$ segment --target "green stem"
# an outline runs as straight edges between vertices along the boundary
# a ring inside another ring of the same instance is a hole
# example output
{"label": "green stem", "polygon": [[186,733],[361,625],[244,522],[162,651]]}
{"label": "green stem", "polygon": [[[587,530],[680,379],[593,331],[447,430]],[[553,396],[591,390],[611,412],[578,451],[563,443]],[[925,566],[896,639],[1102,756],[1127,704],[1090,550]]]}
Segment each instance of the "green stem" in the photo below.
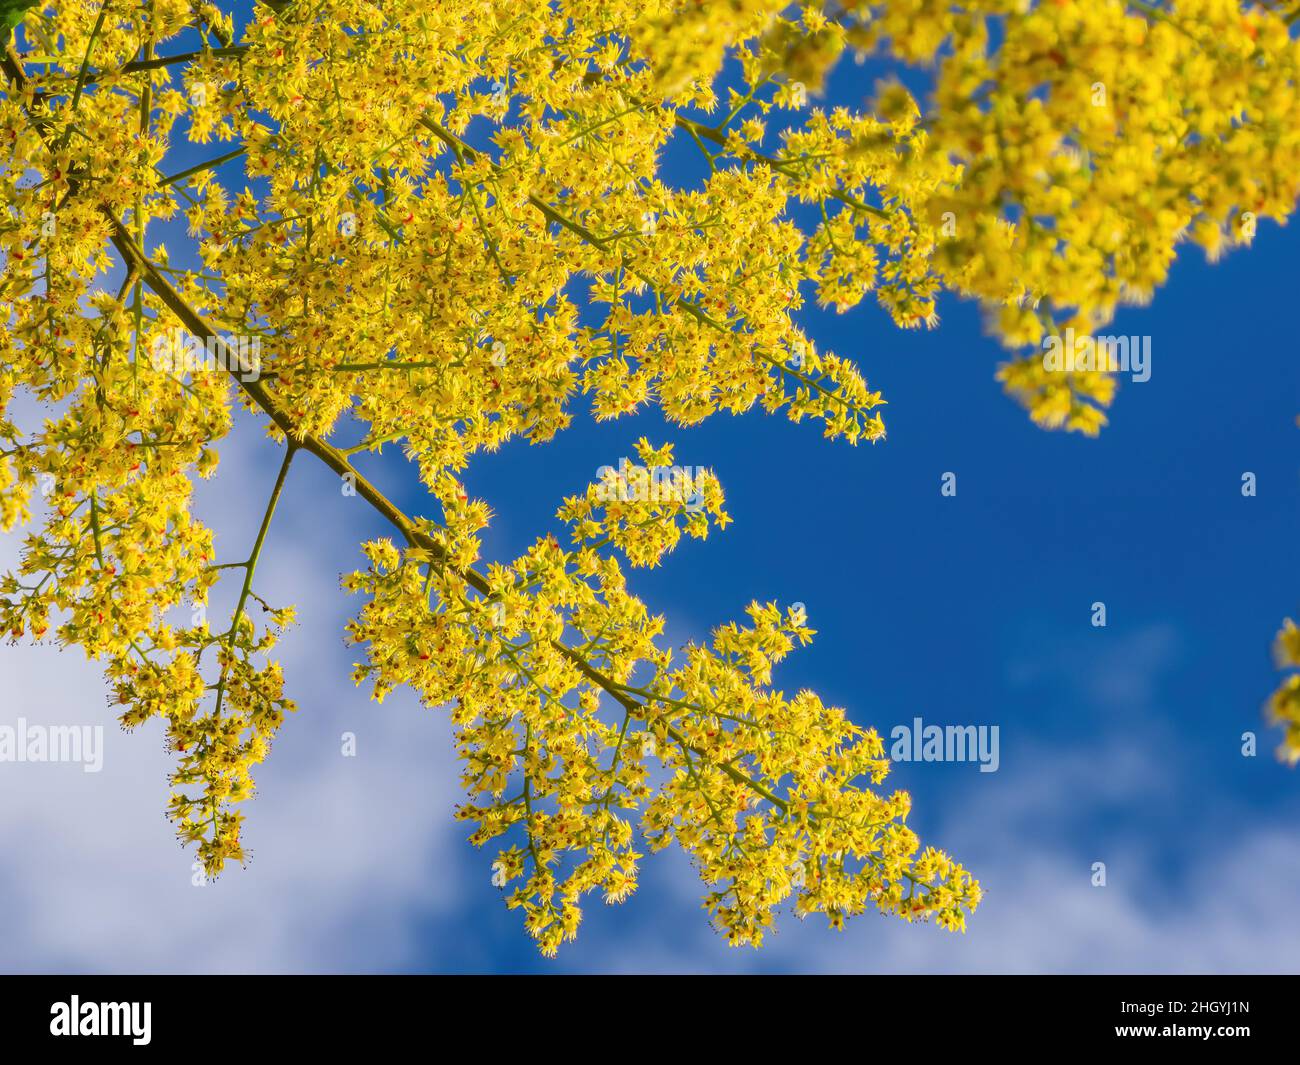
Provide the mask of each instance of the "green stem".
{"label": "green stem", "polygon": [[[239,624],[243,617],[246,604],[251,594],[252,584],[260,557],[277,505],[286,482],[291,462],[298,447],[290,441],[265,510],[261,524],[248,561],[245,566],[245,575],[235,610],[232,615],[231,625],[225,636],[228,650],[232,649],[238,633]],[[220,717],[229,667],[227,663],[222,668],[216,691],[215,717]]]}
{"label": "green stem", "polygon": [[214,168],[243,155],[248,151],[245,145],[215,158],[195,165],[163,179],[159,186],[167,186],[181,181],[195,174]]}

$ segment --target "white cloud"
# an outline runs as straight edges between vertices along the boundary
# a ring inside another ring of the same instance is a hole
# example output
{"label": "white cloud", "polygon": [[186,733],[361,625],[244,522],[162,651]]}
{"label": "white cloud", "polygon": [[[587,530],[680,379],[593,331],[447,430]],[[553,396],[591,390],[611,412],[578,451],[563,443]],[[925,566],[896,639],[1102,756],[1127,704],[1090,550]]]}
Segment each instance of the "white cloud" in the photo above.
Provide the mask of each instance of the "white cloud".
{"label": "white cloud", "polygon": [[[1300,843],[1295,830],[1296,801],[1262,819],[1257,811],[1214,800],[1197,776],[1218,769],[1192,761],[1171,724],[1177,718],[1159,705],[1159,677],[1174,660],[1172,639],[1162,627],[1134,634],[1148,654],[1145,672],[1126,655],[1124,697],[1096,684],[1091,674],[1113,663],[1089,658],[1076,671],[1053,673],[1054,691],[1079,686],[1086,701],[1118,699],[1131,714],[1124,725],[1075,750],[1023,743],[1009,751],[1004,741],[1002,770],[995,774],[972,774],[968,786],[935,799],[918,783],[913,824],[925,840],[954,854],[980,879],[987,896],[962,936],[869,913],[850,922],[845,933],[832,933],[818,917],[801,922],[785,913],[763,949],[731,948],[707,927],[699,903],[705,890],[680,855],[649,858],[642,892],[627,905],[626,921],[616,942],[603,934],[561,956],[564,967],[578,970],[1007,973],[1165,972],[1169,973],[1300,972],[1300,909],[1287,902],[1287,886],[1300,882]],[[1092,885],[1092,862],[1106,862],[1107,886]],[[1264,758],[1260,772],[1285,772]]]}
{"label": "white cloud", "polygon": [[923,973],[1092,973],[1131,972],[1210,973],[1296,972],[1300,967],[1300,912],[1279,902],[1279,889],[1300,879],[1300,846],[1286,826],[1266,826],[1241,833],[1240,839],[1206,840],[1211,846],[1175,875],[1133,839],[1107,850],[1108,887],[1092,887],[1088,857],[1008,832],[1004,841],[964,855],[989,893],[963,936],[870,914],[852,920],[844,933],[834,933],[817,917],[801,922],[785,914],[762,949],[732,948],[708,929],[698,903],[704,889],[680,857],[659,858],[672,868],[653,872],[616,927],[596,913],[602,931],[561,954],[561,967],[578,971],[673,972],[749,971]]}
{"label": "white cloud", "polygon": [[[302,709],[288,719],[267,762],[257,772],[259,795],[245,806],[251,862],[204,887],[192,886],[191,853],[181,850],[163,813],[170,757],[162,751],[160,722],[126,735],[117,728],[99,667],[74,650],[24,646],[0,648],[0,724],[23,716],[33,723],[104,724],[106,749],[101,773],[84,773],[79,765],[0,763],[0,850],[12,858],[0,880],[0,968],[11,971],[222,971],[385,970],[414,960],[411,928],[417,919],[459,904],[453,860],[465,832],[450,817],[459,793],[448,722],[400,693],[379,706],[347,676],[355,653],[342,644],[342,624],[355,605],[337,588],[337,573],[357,565],[356,543],[369,531],[363,502],[346,499],[305,455],[294,469],[263,560],[256,589],[274,604],[297,602],[300,622],[280,646],[289,690]],[[200,495],[200,513],[216,527],[222,558],[244,557],[279,459],[273,447],[254,432],[227,446],[218,478]],[[0,538],[0,568],[17,560],[16,537]],[[340,755],[342,732],[357,734],[357,757]],[[252,476],[257,491],[241,486]]]}

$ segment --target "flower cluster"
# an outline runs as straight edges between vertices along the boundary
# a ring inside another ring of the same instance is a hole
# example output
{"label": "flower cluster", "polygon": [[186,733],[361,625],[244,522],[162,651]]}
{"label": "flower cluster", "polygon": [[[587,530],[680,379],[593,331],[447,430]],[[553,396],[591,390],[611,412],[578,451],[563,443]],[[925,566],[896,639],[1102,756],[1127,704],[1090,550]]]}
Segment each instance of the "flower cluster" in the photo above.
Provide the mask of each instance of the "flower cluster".
{"label": "flower cluster", "polygon": [[[1249,244],[1264,218],[1285,222],[1300,192],[1300,46],[1291,38],[1286,13],[1226,0],[1181,0],[1166,6],[1127,0],[1054,0],[1050,3],[986,0],[956,6],[928,0],[866,1],[845,6],[899,56],[936,64],[933,106],[925,121],[929,150],[961,167],[960,180],[935,190],[925,220],[939,228],[933,265],[946,286],[985,301],[993,330],[1011,346],[1033,344],[1068,327],[1083,336],[1108,323],[1121,303],[1146,303],[1167,277],[1179,244],[1191,239],[1213,260],[1232,246]],[[1094,433],[1103,425],[1115,384],[1100,371],[1066,375],[1042,372],[1040,351],[1005,366],[999,377],[1039,424]]]}
{"label": "flower cluster", "polygon": [[[657,642],[665,624],[628,591],[615,551],[625,547],[632,562],[654,562],[680,539],[681,503],[599,502],[598,485],[565,503],[560,515],[573,523],[573,550],[545,537],[511,566],[491,566],[482,577],[441,561],[451,553],[473,549],[484,511],[447,482],[448,520],[431,534],[435,547],[400,550],[387,539],[365,545],[369,567],[345,578],[346,588],[369,596],[348,633],[368,651],[355,679],[370,682],[378,699],[399,684],[412,686],[429,706],[451,705],[468,799],[457,816],[475,823],[474,844],[506,838],[493,863],[493,878],[547,955],[577,933],[583,895],[596,891],[609,903],[620,902],[636,887],[641,845],[658,851],[675,842],[690,855],[709,890],[704,902],[730,943],[760,945],[777,907],[789,900],[798,914],[823,913],[834,928],[869,908],[960,930],[981,889],[957,863],[920,843],[907,826],[908,794],[876,794],[890,767],[880,737],[805,690],[791,697],[771,687],[773,665],[813,635],[801,610],[751,604],[748,625],[722,625],[707,645],[688,645],[678,656]],[[721,492],[714,479],[706,493],[711,516],[723,518]],[[670,462],[672,452],[641,443],[646,464]]]}
{"label": "flower cluster", "polygon": [[1278,751],[1278,756],[1288,764],[1293,766],[1300,762],[1300,672],[1294,672],[1300,665],[1300,631],[1291,618],[1287,618],[1277,635],[1274,646],[1275,657],[1279,668],[1289,670],[1288,675],[1269,700],[1268,709],[1270,720],[1284,729],[1282,742]]}

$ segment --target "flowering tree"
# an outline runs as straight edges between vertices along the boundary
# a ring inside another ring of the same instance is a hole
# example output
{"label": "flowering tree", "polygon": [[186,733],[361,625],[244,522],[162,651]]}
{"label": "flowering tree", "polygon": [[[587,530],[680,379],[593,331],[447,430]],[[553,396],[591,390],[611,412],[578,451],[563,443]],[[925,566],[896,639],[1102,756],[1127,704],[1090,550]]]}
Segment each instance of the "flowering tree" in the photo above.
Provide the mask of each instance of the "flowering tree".
{"label": "flowering tree", "polygon": [[[772,666],[813,635],[801,610],[761,604],[678,655],[661,645],[663,625],[629,589],[624,568],[653,565],[681,539],[727,524],[721,485],[709,473],[688,493],[635,491],[630,470],[614,471],[562,505],[572,542],[543,538],[516,561],[483,564],[478,539],[491,514],[456,478],[472,457],[517,436],[542,443],[569,425],[576,396],[601,420],[655,405],[681,426],[760,405],[850,443],[883,438],[882,401],[848,360],[816,348],[795,319],[808,297],[843,312],[871,294],[900,327],[935,326],[943,290],[983,301],[992,330],[1013,349],[1105,325],[1121,302],[1148,300],[1187,237],[1215,256],[1291,210],[1300,180],[1300,107],[1288,5],[1185,0],[1166,6],[1117,0],[848,0],[793,6],[773,0],[403,0],[288,0],[256,6],[245,26],[206,0],[6,0],[0,131],[0,298],[5,318],[0,413],[19,392],[57,407],[37,431],[0,419],[0,516],[6,529],[31,524],[34,493],[45,503],[18,570],[0,580],[0,624],[13,637],[54,638],[104,662],[126,728],[160,717],[177,761],[168,811],[211,875],[243,856],[241,804],[291,702],[271,653],[292,609],[252,611],[259,558],[292,462],[321,461],[391,524],[395,537],[363,544],[365,565],[343,583],[364,598],[348,635],[365,652],[354,676],[378,697],[403,684],[454,718],[474,843],[500,840],[492,875],[546,954],[576,933],[587,892],[618,902],[635,888],[641,847],[682,846],[698,866],[713,919],[733,943],[759,944],[778,904],[825,914],[834,926],[870,908],[961,930],[981,891],[966,870],[907,829],[908,794],[876,792],[890,768],[881,738],[806,690],[791,697],[772,687]],[[211,477],[238,404],[283,453],[265,516],[247,556],[224,561],[190,508],[192,476]],[[1029,354],[1009,357],[998,376],[1041,426],[1096,433],[1114,393],[1105,369],[1054,370]],[[885,82],[867,111],[815,106],[822,80],[843,55],[891,57],[932,77],[924,108],[900,82]],[[356,458],[398,444],[428,493],[434,518],[405,513],[360,473]],[[694,188],[673,187],[659,165],[669,140],[693,144],[708,175]],[[237,583],[233,615],[211,628],[205,605],[220,580]],[[641,442],[646,467],[672,466],[671,449]]]}

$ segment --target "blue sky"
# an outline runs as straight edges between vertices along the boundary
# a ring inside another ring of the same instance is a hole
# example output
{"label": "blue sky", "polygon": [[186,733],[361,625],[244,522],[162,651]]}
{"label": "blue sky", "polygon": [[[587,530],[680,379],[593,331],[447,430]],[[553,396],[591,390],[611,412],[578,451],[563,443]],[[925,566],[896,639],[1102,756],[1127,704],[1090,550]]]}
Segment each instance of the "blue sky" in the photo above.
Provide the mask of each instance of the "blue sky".
{"label": "blue sky", "polygon": [[[270,597],[302,603],[302,623],[285,642],[286,673],[303,710],[286,724],[248,809],[253,862],[198,891],[161,815],[165,761],[156,730],[124,738],[111,728],[104,773],[91,780],[67,767],[5,766],[0,774],[0,841],[26,855],[0,875],[0,969],[350,971],[1295,971],[1300,957],[1300,776],[1277,763],[1260,707],[1276,682],[1268,647],[1281,618],[1300,609],[1300,581],[1291,550],[1300,521],[1300,378],[1289,321],[1300,232],[1264,222],[1254,247],[1211,266],[1190,246],[1151,306],[1124,309],[1111,332],[1152,337],[1151,380],[1122,386],[1100,439],[1038,430],[992,379],[1003,353],[971,304],[944,299],[939,330],[902,333],[870,301],[844,316],[812,311],[802,319],[821,348],[854,358],[886,400],[887,440],[855,448],[822,440],[818,428],[756,413],[680,430],[652,413],[599,426],[586,416],[546,447],[516,442],[470,466],[466,485],[498,514],[485,540],[487,558],[511,559],[556,523],[554,509],[645,436],[675,442],[678,462],[716,470],[735,524],[706,542],[686,541],[656,570],[635,572],[632,587],[669,619],[669,638],[678,645],[740,615],[752,599],[805,603],[817,640],[778,669],[782,689],[809,687],[883,733],[920,715],[926,723],[999,726],[1001,768],[982,775],[974,764],[899,764],[888,782],[913,792],[912,826],[980,876],[988,897],[963,937],[867,915],[839,934],[787,915],[764,951],[733,950],[708,931],[698,881],[677,852],[647,858],[639,892],[618,908],[592,903],[577,942],[545,962],[489,884],[491,852],[471,850],[450,814],[458,796],[448,723],[403,694],[378,707],[346,680],[352,657],[339,638],[351,603],[337,591],[336,574],[357,566],[357,540],[386,531],[322,469],[298,462],[266,555]],[[97,669],[47,647],[0,651],[2,718],[111,723]],[[248,543],[276,465],[271,449],[246,422],[199,506],[229,545]],[[412,511],[427,505],[396,455],[376,475]],[[860,104],[874,74],[848,65],[833,80],[829,102]],[[668,175],[694,181],[693,165],[670,153]],[[339,758],[341,731],[358,734],[359,757]],[[1259,733],[1259,757],[1241,757],[1241,734]],[[1092,602],[1106,603],[1108,626],[1092,627]],[[1091,865],[1106,862],[1108,886],[1092,887]],[[957,473],[957,496],[940,496],[940,477]],[[1243,472],[1257,475],[1258,495],[1241,496]],[[0,544],[0,565],[14,558],[13,537]]]}

